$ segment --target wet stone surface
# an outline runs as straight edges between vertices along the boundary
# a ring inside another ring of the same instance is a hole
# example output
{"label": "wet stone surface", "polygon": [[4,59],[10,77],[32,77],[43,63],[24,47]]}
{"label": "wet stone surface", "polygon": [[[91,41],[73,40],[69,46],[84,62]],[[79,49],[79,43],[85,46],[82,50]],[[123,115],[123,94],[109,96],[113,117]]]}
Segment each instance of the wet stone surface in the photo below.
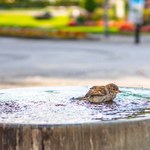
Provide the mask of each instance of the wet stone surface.
{"label": "wet stone surface", "polygon": [[0,123],[5,123],[42,124],[74,124],[90,122],[105,121],[117,120],[126,119],[139,118],[150,117],[150,89],[126,88],[120,88],[122,93],[118,94],[114,102],[110,103],[92,104],[86,101],[81,101],[73,98],[82,96],[88,91],[89,87],[51,87],[47,88],[36,88],[20,89],[0,90]]}

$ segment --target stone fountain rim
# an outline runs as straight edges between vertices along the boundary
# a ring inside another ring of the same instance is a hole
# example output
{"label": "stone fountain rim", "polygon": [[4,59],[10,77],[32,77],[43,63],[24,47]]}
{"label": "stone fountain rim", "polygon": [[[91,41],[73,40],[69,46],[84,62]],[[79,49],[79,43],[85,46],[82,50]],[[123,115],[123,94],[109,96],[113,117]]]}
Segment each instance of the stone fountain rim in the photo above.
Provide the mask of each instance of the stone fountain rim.
{"label": "stone fountain rim", "polygon": [[73,126],[95,126],[99,125],[97,126],[110,125],[114,125],[118,124],[116,125],[129,124],[129,123],[132,124],[142,123],[146,123],[150,124],[150,117],[146,117],[144,118],[139,118],[127,119],[129,120],[125,119],[120,120],[104,121],[91,122],[81,123],[76,123],[72,124],[74,123],[62,124],[51,124],[47,123],[49,124],[43,123],[39,124],[35,123],[36,124],[32,123],[1,123],[0,121],[0,127],[3,126],[11,126],[13,127],[18,126],[22,127],[20,126],[25,127],[23,126],[35,127],[55,127],[53,126],[58,127]]}

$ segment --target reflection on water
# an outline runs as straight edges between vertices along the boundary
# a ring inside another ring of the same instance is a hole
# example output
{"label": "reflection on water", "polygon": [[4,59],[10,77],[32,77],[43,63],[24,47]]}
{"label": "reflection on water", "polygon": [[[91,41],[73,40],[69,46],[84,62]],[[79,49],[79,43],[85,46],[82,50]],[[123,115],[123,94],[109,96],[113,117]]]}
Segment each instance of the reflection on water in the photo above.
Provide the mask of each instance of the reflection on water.
{"label": "reflection on water", "polygon": [[50,88],[44,88],[26,89],[6,90],[2,90],[0,96],[0,122],[7,123],[28,123],[35,124],[33,123],[44,124],[42,123],[51,124],[61,124],[76,123],[80,123],[112,120],[127,119],[143,117],[147,117],[150,116],[150,90],[148,89],[121,88],[122,93],[120,93],[112,103],[102,103],[98,105],[96,104],[92,104],[86,101],[82,101],[71,98],[74,97],[78,97],[82,96],[87,92],[88,88],[86,87],[52,87]]}

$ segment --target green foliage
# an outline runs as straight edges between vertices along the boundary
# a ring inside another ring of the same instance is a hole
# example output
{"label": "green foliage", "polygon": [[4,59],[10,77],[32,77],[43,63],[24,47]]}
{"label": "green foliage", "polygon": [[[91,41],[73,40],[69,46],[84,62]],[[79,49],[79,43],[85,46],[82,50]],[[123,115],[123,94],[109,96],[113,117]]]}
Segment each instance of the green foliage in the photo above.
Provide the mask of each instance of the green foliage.
{"label": "green foliage", "polygon": [[98,9],[95,9],[92,15],[92,19],[94,20],[98,20],[103,19],[104,14],[104,10],[100,8],[96,8]]}
{"label": "green foliage", "polygon": [[23,0],[17,0],[12,3],[10,3],[2,2],[0,0],[0,4],[1,8],[14,8],[18,7],[22,8],[35,7],[44,7],[50,4],[49,3],[48,1],[37,1]]}
{"label": "green foliage", "polygon": [[[100,8],[96,8],[93,13],[92,16],[93,21],[94,20],[98,20],[103,19],[104,15],[104,9]],[[114,12],[113,6],[112,8],[108,10],[108,15],[109,19],[116,19],[115,10]]]}
{"label": "green foliage", "polygon": [[144,24],[150,24],[150,9],[145,9],[144,12]]}
{"label": "green foliage", "polygon": [[77,0],[57,0],[53,2],[52,2],[48,0],[16,0],[13,2],[11,2],[11,3],[5,0],[0,0],[0,9],[1,7],[4,8],[10,8],[19,7],[24,8],[43,7],[50,5],[54,5],[58,6],[62,5],[66,6],[73,5],[78,5],[79,3],[79,1]]}
{"label": "green foliage", "polygon": [[53,5],[62,6],[60,5],[67,6],[74,5],[78,5],[80,0],[56,0],[56,2],[53,2]]}
{"label": "green foliage", "polygon": [[78,24],[83,25],[85,23],[86,19],[87,18],[83,16],[79,16],[76,20]]}
{"label": "green foliage", "polygon": [[104,1],[106,0],[95,0],[95,1],[97,5],[97,6],[102,7],[104,5]]}
{"label": "green foliage", "polygon": [[95,0],[82,0],[81,2],[81,6],[90,12],[93,12],[97,6]]}

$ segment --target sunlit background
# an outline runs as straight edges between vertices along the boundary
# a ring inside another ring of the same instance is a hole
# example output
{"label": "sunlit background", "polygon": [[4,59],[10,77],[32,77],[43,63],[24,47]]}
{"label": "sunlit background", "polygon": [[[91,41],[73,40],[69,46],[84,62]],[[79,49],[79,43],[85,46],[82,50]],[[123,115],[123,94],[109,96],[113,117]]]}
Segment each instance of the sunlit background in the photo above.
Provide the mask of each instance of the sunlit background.
{"label": "sunlit background", "polygon": [[150,39],[150,0],[78,0],[0,0],[0,88],[22,87],[29,86],[47,86],[80,85],[84,86],[89,85],[99,85],[113,82],[121,86],[150,87],[150,63],[149,59],[150,53],[149,47]]}

